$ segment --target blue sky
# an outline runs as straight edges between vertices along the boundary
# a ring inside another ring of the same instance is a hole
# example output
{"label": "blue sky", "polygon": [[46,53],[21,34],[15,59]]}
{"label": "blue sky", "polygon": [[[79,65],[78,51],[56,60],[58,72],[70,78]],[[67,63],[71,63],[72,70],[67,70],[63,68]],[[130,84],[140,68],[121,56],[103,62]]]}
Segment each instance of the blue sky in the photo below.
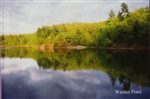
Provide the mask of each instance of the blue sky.
{"label": "blue sky", "polygon": [[122,2],[125,2],[127,5],[128,3],[129,11],[133,11],[138,8],[143,7],[149,6],[149,1],[147,0],[67,0],[69,1],[63,0],[14,0],[1,0],[1,12],[0,16],[1,30],[1,34],[13,34],[30,33],[34,33],[38,27],[40,27],[44,25],[48,25],[50,26],[54,24],[68,23],[77,22],[97,22],[106,20],[111,9],[113,9],[117,15],[118,11],[122,8],[120,6]]}

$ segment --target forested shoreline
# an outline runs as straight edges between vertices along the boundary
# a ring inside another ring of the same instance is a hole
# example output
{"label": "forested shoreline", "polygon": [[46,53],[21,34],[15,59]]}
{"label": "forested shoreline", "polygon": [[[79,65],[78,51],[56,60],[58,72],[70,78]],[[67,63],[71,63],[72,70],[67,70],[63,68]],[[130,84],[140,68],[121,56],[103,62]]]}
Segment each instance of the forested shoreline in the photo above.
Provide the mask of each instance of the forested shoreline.
{"label": "forested shoreline", "polygon": [[149,48],[149,7],[141,8],[138,9],[133,12],[129,12],[128,5],[122,2],[121,6],[121,10],[116,15],[113,10],[113,9],[110,10],[108,19],[102,22],[85,23],[77,22],[71,23],[57,24],[50,26],[45,26],[39,27],[35,33],[28,34],[8,35],[1,35],[0,38],[0,47],[52,47],[89,47],[94,48],[92,47],[107,48]]}

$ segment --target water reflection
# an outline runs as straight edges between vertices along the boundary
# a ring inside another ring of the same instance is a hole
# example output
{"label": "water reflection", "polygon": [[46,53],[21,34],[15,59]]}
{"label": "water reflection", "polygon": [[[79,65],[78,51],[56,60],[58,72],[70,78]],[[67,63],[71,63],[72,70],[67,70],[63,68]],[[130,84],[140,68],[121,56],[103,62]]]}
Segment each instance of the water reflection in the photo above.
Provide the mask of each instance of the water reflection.
{"label": "water reflection", "polygon": [[[52,98],[57,99],[75,99],[73,98],[82,99],[90,99],[94,98],[98,99],[100,98],[105,99],[111,97],[115,99],[126,98],[148,98],[150,87],[149,89],[150,84],[149,73],[149,57],[146,51],[117,51],[92,49],[78,50],[59,50],[49,51],[51,50],[40,51],[36,49],[5,49],[1,50],[2,62],[2,94],[3,98],[33,99],[33,98],[46,99]],[[115,90],[130,90],[134,89],[138,90],[142,90],[142,95],[130,94],[120,95],[116,95]]]}

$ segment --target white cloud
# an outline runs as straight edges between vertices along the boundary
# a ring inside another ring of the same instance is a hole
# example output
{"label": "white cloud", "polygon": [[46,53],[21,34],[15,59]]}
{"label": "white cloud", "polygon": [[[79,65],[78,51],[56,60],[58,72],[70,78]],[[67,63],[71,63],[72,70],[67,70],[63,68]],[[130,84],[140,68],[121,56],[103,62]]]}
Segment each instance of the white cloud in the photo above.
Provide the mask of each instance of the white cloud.
{"label": "white cloud", "polygon": [[90,0],[76,1],[76,2],[72,0],[73,1],[68,1],[64,0],[63,2],[62,0],[54,1],[50,0],[42,1],[43,2],[36,0],[36,2],[33,0],[29,0],[27,1],[20,1],[6,2],[2,2],[2,19],[3,34],[18,33],[31,33],[35,32],[37,28],[42,26],[43,25],[49,25],[72,22],[97,22],[105,20],[108,18],[108,14],[111,8],[112,9],[115,11],[116,15],[117,13],[120,9],[120,4],[123,2],[127,3],[129,7],[129,10],[132,11],[140,7],[144,7],[149,5],[149,2],[146,0],[137,0],[139,1],[132,0],[132,2],[128,0],[124,1],[123,0],[121,1],[116,0],[112,1],[96,0],[92,1]]}
{"label": "white cloud", "polygon": [[1,70],[2,70],[2,74],[8,74],[18,72],[19,70],[24,71],[29,68],[34,68],[32,67],[36,68],[37,67],[38,69],[36,61],[32,60],[34,59],[30,59],[26,58],[28,59],[13,58],[3,58],[5,59],[1,59],[2,63]]}
{"label": "white cloud", "polygon": [[[107,80],[108,81],[106,78],[106,77],[108,78],[107,74],[103,72],[96,72],[92,70],[84,71],[86,70],[76,71],[77,72],[71,71],[64,71],[66,72],[59,70],[54,71],[52,68],[47,70],[39,69],[38,65],[35,60],[28,58],[24,59],[23,57],[23,59],[17,58],[6,58],[2,59],[4,58],[1,59],[2,63],[1,69],[2,71],[2,75],[16,73],[22,71],[23,74],[23,71],[25,75],[30,75],[30,79],[31,77],[32,81],[35,81],[47,79],[53,79],[58,77],[62,78],[59,76],[65,77],[63,78],[67,77],[67,79],[78,80],[83,80],[83,78],[85,82],[99,84],[99,83]],[[105,76],[105,78],[97,79],[99,76],[98,77],[97,73],[100,73],[101,76]],[[71,81],[70,83],[72,83]]]}

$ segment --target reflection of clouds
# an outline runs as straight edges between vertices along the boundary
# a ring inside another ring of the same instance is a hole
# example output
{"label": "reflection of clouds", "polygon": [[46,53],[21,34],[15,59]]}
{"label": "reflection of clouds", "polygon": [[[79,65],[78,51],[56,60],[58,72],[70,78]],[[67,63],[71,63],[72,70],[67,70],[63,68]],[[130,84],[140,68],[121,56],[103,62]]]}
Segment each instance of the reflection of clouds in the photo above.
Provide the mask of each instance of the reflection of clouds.
{"label": "reflection of clouds", "polygon": [[7,73],[8,74],[13,72],[17,72],[19,70],[23,70],[21,71],[28,69],[26,68],[37,67],[37,65],[36,61],[33,61],[33,59],[27,59],[13,58],[3,58],[5,59],[1,59],[2,63],[2,68],[1,66],[2,72],[2,74],[6,74]]}
{"label": "reflection of clouds", "polygon": [[55,71],[52,69],[47,70],[39,69],[36,63],[31,59],[12,59],[5,58],[3,64],[4,68],[2,70],[2,92],[3,98],[9,97],[7,98],[30,99],[38,98],[47,99],[94,99],[106,99],[111,97],[115,99],[117,98],[126,99],[122,97],[126,97],[123,95],[116,95],[114,91],[116,89],[122,89],[122,86],[117,82],[113,88],[111,84],[110,85],[110,80],[109,76],[105,73],[100,71],[88,70],[84,70],[73,72],[75,71],[63,71],[57,70]]}

